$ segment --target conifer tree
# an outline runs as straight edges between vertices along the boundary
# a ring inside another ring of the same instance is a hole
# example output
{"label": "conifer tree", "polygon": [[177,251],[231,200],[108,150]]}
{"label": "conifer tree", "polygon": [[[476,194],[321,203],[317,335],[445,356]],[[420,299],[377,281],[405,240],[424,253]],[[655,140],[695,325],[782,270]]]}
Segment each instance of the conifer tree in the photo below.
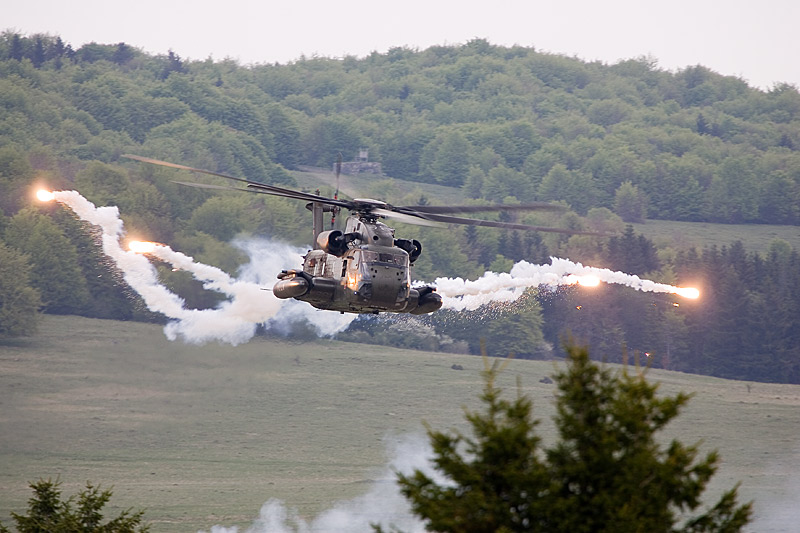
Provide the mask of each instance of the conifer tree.
{"label": "conifer tree", "polygon": [[512,402],[504,399],[494,383],[496,372],[494,368],[486,372],[486,384],[481,399],[486,405],[486,413],[473,412],[466,415],[473,429],[473,438],[458,433],[450,434],[429,429],[429,436],[435,456],[434,461],[437,469],[448,477],[452,484],[440,485],[421,471],[416,471],[411,476],[398,475],[402,493],[410,500],[414,513],[424,519],[428,530],[444,532],[531,531],[542,531],[541,517],[545,516],[545,501],[539,496],[547,491],[550,485],[545,464],[541,461],[539,451],[540,439],[533,431],[538,422],[532,419],[532,402],[522,395]]}
{"label": "conifer tree", "polygon": [[45,54],[45,50],[44,39],[40,36],[36,36],[34,40],[34,46],[32,60],[34,67],[38,69],[42,67],[46,59]]}
{"label": "conifer tree", "polygon": [[738,505],[736,487],[725,493],[712,508],[695,516],[687,516],[700,508],[702,495],[717,467],[718,455],[714,451],[698,461],[698,445],[687,446],[675,440],[664,447],[657,442],[655,435],[676,417],[690,396],[682,393],[672,397],[656,396],[657,386],[648,382],[642,373],[613,372],[590,361],[587,349],[569,345],[567,367],[553,376],[558,387],[556,425],[561,439],[552,447],[544,450],[535,431],[538,422],[532,418],[532,402],[522,394],[512,401],[504,399],[495,384],[497,366],[486,371],[482,399],[486,410],[466,414],[474,436],[429,430],[436,468],[448,480],[441,485],[419,470],[410,475],[398,474],[401,491],[409,499],[413,512],[424,520],[429,531],[454,532],[517,531],[546,532],[670,532],[738,532],[748,523],[752,504]]}
{"label": "conifer tree", "polygon": [[[29,484],[35,494],[29,501],[28,514],[11,513],[18,533],[144,533],[149,531],[149,526],[143,523],[143,511],[134,512],[130,509],[121,512],[117,517],[102,523],[104,519],[102,509],[112,496],[112,490],[103,490],[87,482],[86,488],[75,498],[61,499],[60,481],[42,480]],[[0,523],[0,533],[12,533],[9,529]]]}

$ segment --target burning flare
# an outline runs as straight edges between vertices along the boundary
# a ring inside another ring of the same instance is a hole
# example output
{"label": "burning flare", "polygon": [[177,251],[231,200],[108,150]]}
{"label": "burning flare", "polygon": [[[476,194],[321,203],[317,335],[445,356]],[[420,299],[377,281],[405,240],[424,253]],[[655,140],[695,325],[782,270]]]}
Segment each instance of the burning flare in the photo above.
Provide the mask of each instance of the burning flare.
{"label": "burning flare", "polygon": [[700,294],[699,289],[689,287],[685,288],[676,287],[673,292],[677,295],[687,298],[691,299],[695,299],[699,298]]}
{"label": "burning flare", "polygon": [[39,201],[44,202],[49,202],[55,200],[55,195],[53,192],[43,189],[41,189],[36,192],[36,196]]}
{"label": "burning flare", "polygon": [[591,275],[586,275],[580,276],[572,274],[566,277],[565,284],[573,285],[576,284],[585,287],[594,287],[599,286],[601,280],[597,276]]}
{"label": "burning flare", "polygon": [[143,254],[152,254],[156,249],[159,244],[154,242],[144,241],[138,241],[134,240],[128,242],[128,249],[134,253]]}

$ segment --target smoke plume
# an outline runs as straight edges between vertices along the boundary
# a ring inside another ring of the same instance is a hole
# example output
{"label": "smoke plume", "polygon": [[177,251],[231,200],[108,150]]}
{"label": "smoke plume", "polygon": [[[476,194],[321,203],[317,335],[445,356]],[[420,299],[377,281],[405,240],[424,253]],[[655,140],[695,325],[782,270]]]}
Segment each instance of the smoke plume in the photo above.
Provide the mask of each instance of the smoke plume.
{"label": "smoke plume", "polygon": [[[201,344],[212,340],[235,345],[246,342],[254,335],[259,323],[281,330],[291,321],[308,321],[320,335],[331,335],[347,327],[354,316],[327,313],[296,301],[284,301],[277,298],[268,290],[261,290],[264,285],[269,286],[281,269],[298,266],[302,261],[301,250],[267,240],[242,240],[234,243],[249,255],[251,261],[242,267],[239,278],[233,278],[218,268],[197,262],[192,258],[165,245],[154,243],[139,243],[139,253],[124,249],[121,243],[125,231],[116,206],[97,207],[75,191],[56,191],[52,195],[55,200],[67,206],[81,219],[101,228],[101,242],[104,253],[112,259],[121,271],[125,280],[143,299],[148,308],[171,319],[164,328],[165,334],[170,340],[181,339],[187,342]],[[213,309],[191,309],[186,307],[184,300],[172,292],[159,281],[157,272],[146,256],[147,254],[176,268],[187,271],[207,289],[222,293],[229,298]]]}
{"label": "smoke plume", "polygon": [[[245,533],[364,533],[372,531],[372,524],[380,524],[385,531],[401,530],[410,533],[424,533],[424,524],[412,514],[407,500],[400,494],[395,472],[410,474],[417,468],[440,484],[446,481],[431,466],[432,453],[426,437],[421,434],[410,434],[400,438],[386,439],[391,457],[389,464],[377,475],[369,490],[365,494],[349,500],[337,502],[310,522],[299,517],[297,512],[276,499],[271,499],[263,505],[254,523],[246,529]],[[210,533],[238,533],[238,528],[217,525],[211,528]]]}
{"label": "smoke plume", "polygon": [[592,286],[600,282],[619,284],[641,291],[650,292],[671,293],[694,299],[700,294],[694,289],[677,287],[640,278],[636,276],[600,268],[587,266],[564,259],[551,257],[551,265],[536,265],[523,261],[516,263],[509,273],[486,272],[481,278],[472,281],[459,278],[438,278],[435,283],[438,292],[443,298],[443,307],[458,310],[473,310],[487,303],[513,301],[520,297],[527,288],[544,285],[552,287],[578,284]]}

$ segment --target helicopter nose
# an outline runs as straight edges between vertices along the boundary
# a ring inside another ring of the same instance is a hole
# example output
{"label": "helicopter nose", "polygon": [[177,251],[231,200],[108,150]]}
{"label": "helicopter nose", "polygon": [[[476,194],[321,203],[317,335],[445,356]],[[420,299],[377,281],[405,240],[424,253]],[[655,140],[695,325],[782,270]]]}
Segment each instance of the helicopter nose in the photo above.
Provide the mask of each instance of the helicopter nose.
{"label": "helicopter nose", "polygon": [[372,289],[372,293],[371,298],[373,302],[379,303],[388,306],[392,306],[396,304],[398,297],[399,282],[402,283],[403,277],[403,270],[396,267],[385,265],[373,265],[370,269]]}

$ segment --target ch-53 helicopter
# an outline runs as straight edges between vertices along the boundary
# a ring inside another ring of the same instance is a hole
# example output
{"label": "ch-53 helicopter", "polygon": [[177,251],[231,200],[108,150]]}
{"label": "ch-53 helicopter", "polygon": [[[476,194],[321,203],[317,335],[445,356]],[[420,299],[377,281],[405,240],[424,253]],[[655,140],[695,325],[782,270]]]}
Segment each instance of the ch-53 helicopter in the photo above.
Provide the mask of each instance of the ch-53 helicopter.
{"label": "ch-53 helicopter", "polygon": [[[422,252],[422,245],[417,239],[395,239],[395,230],[378,219],[389,218],[406,223],[434,226],[457,224],[572,234],[598,234],[572,230],[452,216],[452,213],[471,213],[501,211],[563,210],[561,206],[544,203],[509,205],[432,206],[428,205],[394,206],[382,201],[370,199],[338,199],[338,181],[341,165],[341,155],[336,164],[337,191],[332,198],[261,183],[216,172],[134,155],[127,154],[123,157],[147,163],[220,177],[244,184],[238,187],[179,181],[174,183],[203,189],[233,190],[291,198],[309,202],[306,206],[312,213],[313,242],[315,247],[305,255],[302,268],[282,271],[272,291],[277,298],[304,301],[319,309],[353,313],[407,313],[418,315],[434,312],[442,307],[442,299],[433,286],[412,286],[411,268]],[[332,213],[331,228],[342,207],[350,211],[343,231],[336,229],[324,230],[324,213]]]}

